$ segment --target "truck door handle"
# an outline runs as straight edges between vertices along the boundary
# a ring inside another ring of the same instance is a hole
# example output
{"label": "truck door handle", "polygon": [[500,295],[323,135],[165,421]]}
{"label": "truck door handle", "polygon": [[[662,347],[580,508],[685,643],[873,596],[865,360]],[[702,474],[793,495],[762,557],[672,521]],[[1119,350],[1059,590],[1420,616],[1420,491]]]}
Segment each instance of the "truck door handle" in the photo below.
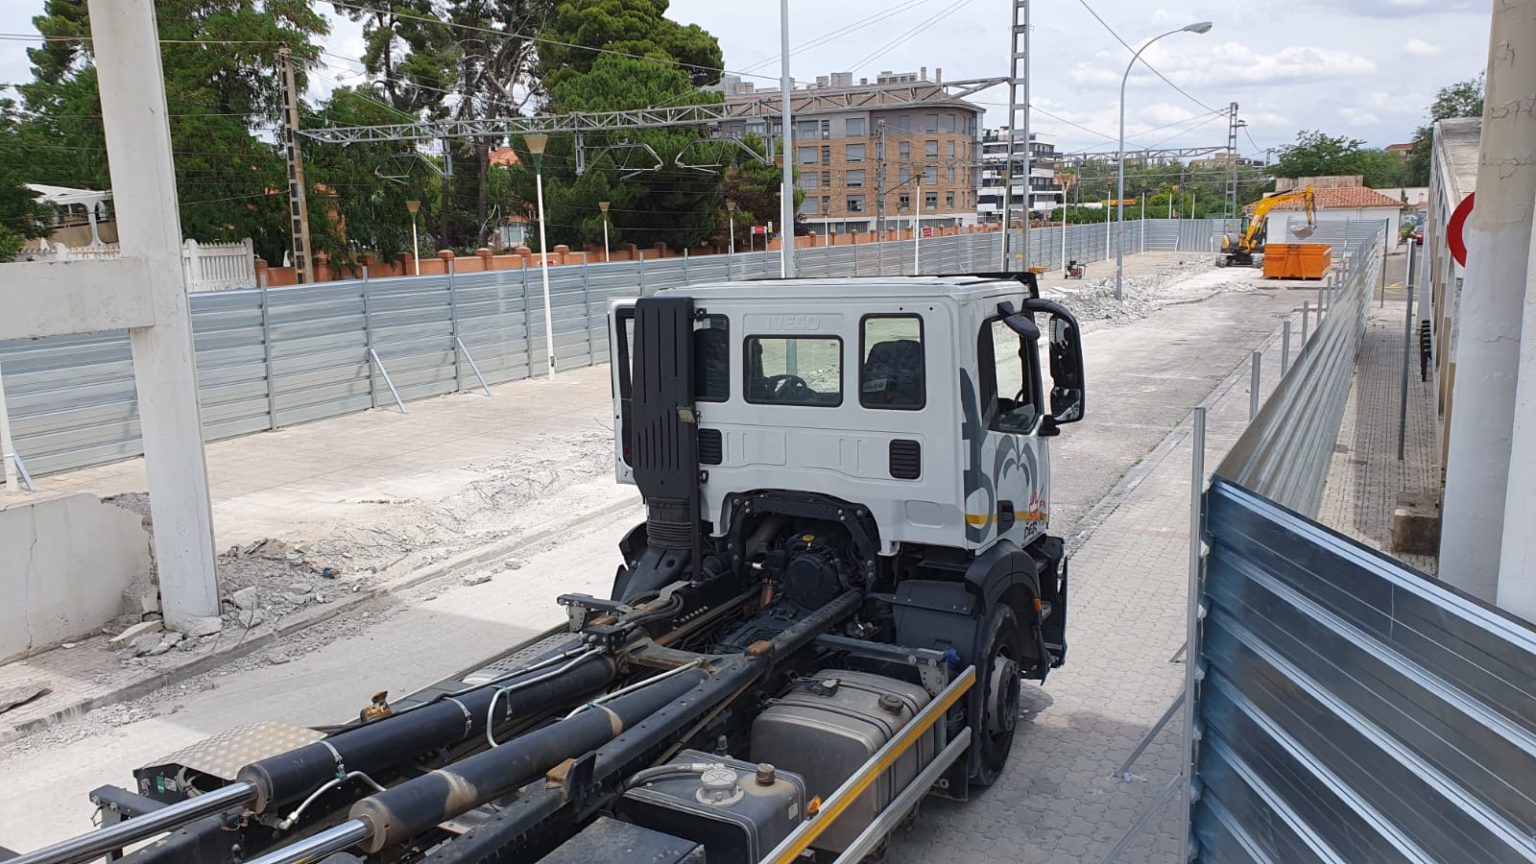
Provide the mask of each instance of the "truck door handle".
{"label": "truck door handle", "polygon": [[1016,517],[1014,505],[1011,500],[1003,500],[998,502],[997,524],[999,533],[1005,532],[1013,527],[1016,521]]}

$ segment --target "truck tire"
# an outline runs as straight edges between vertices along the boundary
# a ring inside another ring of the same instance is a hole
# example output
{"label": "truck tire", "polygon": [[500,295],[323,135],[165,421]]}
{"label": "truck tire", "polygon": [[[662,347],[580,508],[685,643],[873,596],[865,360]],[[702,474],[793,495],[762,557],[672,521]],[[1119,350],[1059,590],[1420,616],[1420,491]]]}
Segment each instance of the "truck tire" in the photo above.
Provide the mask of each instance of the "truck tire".
{"label": "truck tire", "polygon": [[983,687],[983,715],[973,729],[973,740],[978,750],[977,768],[970,780],[975,785],[984,787],[994,784],[1003,770],[1012,747],[1019,711],[1021,682],[1019,665],[1023,647],[1023,631],[1014,610],[1005,603],[998,603],[987,622],[988,648],[984,668],[978,669],[978,686]]}

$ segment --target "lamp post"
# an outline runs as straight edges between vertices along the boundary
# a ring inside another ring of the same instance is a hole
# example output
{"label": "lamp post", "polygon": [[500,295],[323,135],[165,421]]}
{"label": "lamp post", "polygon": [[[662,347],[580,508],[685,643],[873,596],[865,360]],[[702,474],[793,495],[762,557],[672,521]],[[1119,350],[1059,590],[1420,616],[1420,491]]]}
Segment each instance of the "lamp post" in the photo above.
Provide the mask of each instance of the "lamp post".
{"label": "lamp post", "polygon": [[542,191],[542,159],[549,137],[544,134],[528,134],[524,138],[534,161],[536,180],[536,197],[539,226],[539,246],[540,250],[544,313],[544,325],[548,368],[547,377],[552,380],[555,376],[556,356],[553,334],[549,278],[547,256],[547,244],[544,201]]}
{"label": "lamp post", "polygon": [[1119,225],[1116,232],[1116,270],[1115,295],[1117,300],[1123,300],[1123,220],[1125,133],[1125,90],[1130,72],[1143,52],[1155,42],[1167,36],[1182,32],[1201,34],[1209,32],[1214,25],[1208,21],[1200,21],[1159,35],[1147,41],[1133,56],[1124,73],[1120,90],[1119,129],[1119,139],[1117,161],[1117,186],[1116,203]]}
{"label": "lamp post", "polygon": [[420,276],[419,261],[419,249],[417,223],[417,216],[420,206],[420,200],[407,200],[406,207],[411,217],[414,275]]}
{"label": "lamp post", "polygon": [[734,233],[734,216],[737,206],[733,200],[726,200],[725,205],[728,212],[728,279],[734,278],[732,272],[735,252]]}
{"label": "lamp post", "polygon": [[610,202],[606,201],[601,201],[598,205],[602,215],[605,255],[605,263],[611,263],[611,257],[609,241],[608,221],[608,217],[610,206]]}

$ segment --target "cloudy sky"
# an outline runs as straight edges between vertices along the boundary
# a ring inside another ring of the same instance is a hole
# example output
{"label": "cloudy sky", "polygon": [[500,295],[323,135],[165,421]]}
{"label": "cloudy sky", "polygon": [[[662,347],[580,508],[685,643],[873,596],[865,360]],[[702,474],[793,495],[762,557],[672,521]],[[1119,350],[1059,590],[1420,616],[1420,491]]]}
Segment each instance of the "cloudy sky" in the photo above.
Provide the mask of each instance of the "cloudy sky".
{"label": "cloudy sky", "polygon": [[[1490,5],[1470,0],[1251,0],[1242,4],[1196,0],[1175,8],[1130,0],[1037,0],[1032,6],[1031,101],[1041,109],[1033,118],[1033,128],[1058,134],[1063,150],[1112,148],[1117,125],[1118,85],[1130,54],[1091,13],[1089,6],[1131,45],[1194,21],[1211,20],[1215,29],[1204,35],[1177,33],[1152,46],[1143,56],[1188,96],[1141,68],[1131,76],[1127,93],[1127,136],[1132,146],[1187,146],[1226,143],[1223,119],[1210,111],[1235,100],[1249,126],[1239,145],[1248,154],[1290,142],[1300,128],[1352,135],[1377,147],[1408,140],[1439,86],[1474,76],[1485,66]],[[1007,75],[1011,3],[1006,0],[843,0],[837,3],[791,0],[791,43],[804,49],[792,51],[792,73],[803,82],[836,70],[872,78],[882,70],[907,71],[942,68],[946,81]],[[779,15],[776,3],[672,0],[670,18],[704,27],[720,39],[729,71],[764,76],[750,79],[763,86],[776,87]],[[33,33],[30,17],[41,11],[41,0],[4,0],[0,7],[0,34]],[[24,41],[0,40],[0,83],[28,80]],[[361,46],[359,27],[341,18],[327,41],[331,53],[355,58]],[[1007,88],[997,87],[973,97],[989,109],[988,125],[1005,123]],[[317,89],[348,80],[348,64],[328,57],[331,66],[314,77]]]}

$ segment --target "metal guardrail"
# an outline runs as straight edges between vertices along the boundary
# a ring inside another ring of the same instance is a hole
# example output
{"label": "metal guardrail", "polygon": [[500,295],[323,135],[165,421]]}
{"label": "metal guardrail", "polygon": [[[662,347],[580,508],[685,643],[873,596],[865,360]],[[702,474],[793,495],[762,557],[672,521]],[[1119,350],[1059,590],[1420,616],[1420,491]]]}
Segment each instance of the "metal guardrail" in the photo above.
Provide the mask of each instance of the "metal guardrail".
{"label": "metal guardrail", "polygon": [[1195,665],[1201,681],[1196,688],[1191,860],[1203,862],[1334,861],[1530,862],[1536,859],[1536,629],[1223,478],[1216,478],[1205,498],[1206,560]]}
{"label": "metal guardrail", "polygon": [[1334,247],[1335,270],[1319,288],[1318,307],[1321,321],[1305,339],[1296,358],[1271,395],[1216,470],[1217,474],[1308,516],[1317,512],[1347,400],[1371,297],[1382,276],[1385,221],[1322,223],[1309,242],[1331,243]]}

